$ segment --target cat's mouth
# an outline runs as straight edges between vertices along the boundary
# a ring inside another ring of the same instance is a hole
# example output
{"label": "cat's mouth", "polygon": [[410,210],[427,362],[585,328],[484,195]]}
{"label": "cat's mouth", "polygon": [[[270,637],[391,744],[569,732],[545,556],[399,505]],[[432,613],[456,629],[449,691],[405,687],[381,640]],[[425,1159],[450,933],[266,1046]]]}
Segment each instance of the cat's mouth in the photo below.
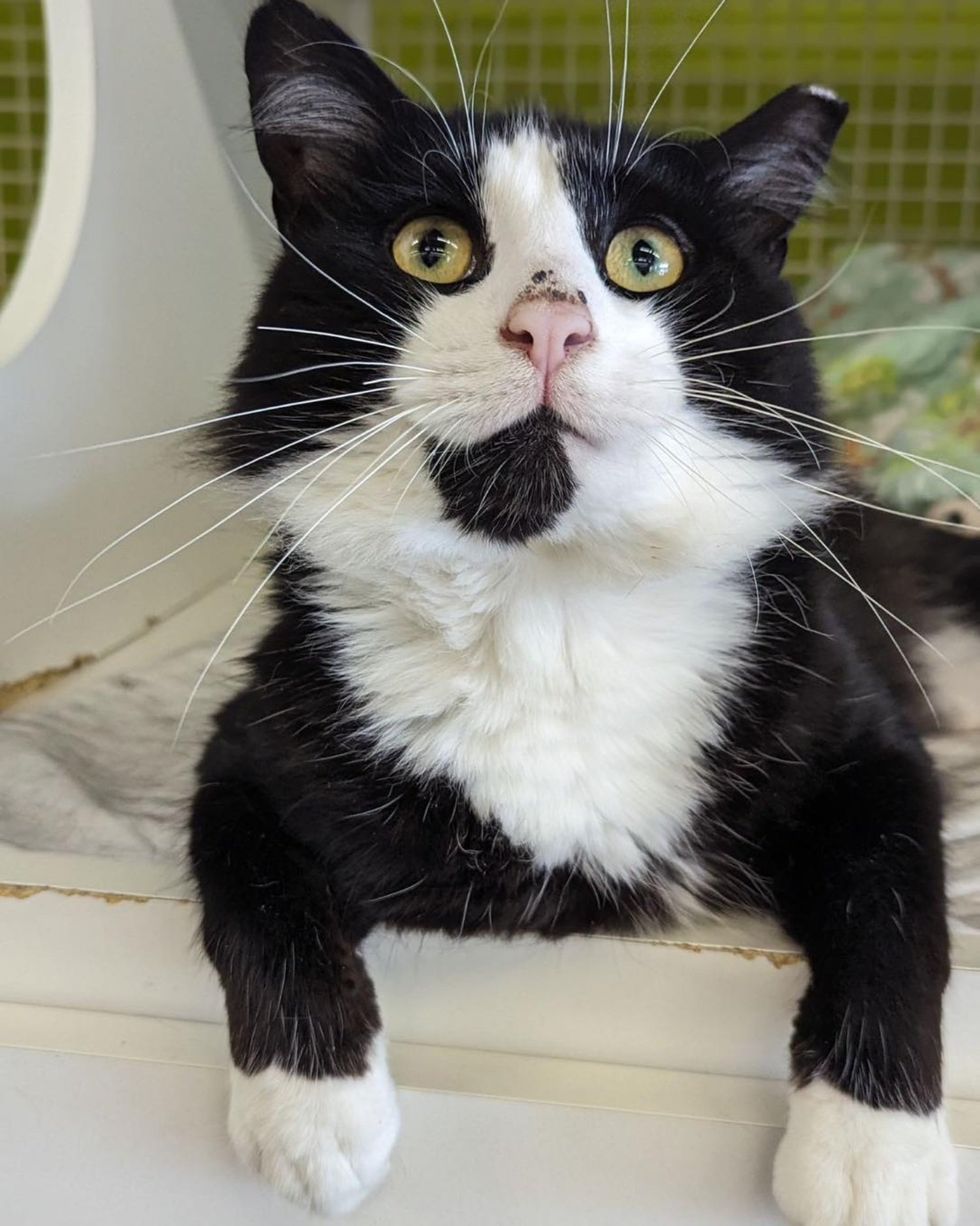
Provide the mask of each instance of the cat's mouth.
{"label": "cat's mouth", "polygon": [[543,402],[535,409],[535,414],[550,414],[554,419],[559,433],[568,435],[590,446],[597,446],[597,441],[589,436],[565,417],[551,404]]}

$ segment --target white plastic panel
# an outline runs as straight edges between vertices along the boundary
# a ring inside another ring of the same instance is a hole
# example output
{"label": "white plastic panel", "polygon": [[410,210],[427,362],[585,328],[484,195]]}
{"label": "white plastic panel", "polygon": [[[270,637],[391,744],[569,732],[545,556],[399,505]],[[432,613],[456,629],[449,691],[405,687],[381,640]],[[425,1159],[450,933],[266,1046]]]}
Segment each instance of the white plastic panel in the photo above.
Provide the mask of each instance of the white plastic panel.
{"label": "white plastic panel", "polygon": [[[238,346],[261,265],[256,247],[170,0],[51,0],[47,13],[51,54],[51,166],[32,249],[2,318],[8,362],[0,367],[0,566],[5,596],[0,612],[0,641],[53,609],[70,578],[99,548],[203,478],[169,439],[46,459],[31,458],[41,453],[168,429],[207,417],[221,403],[220,385]],[[217,534],[170,562],[0,651],[0,678],[15,678],[115,644],[219,578],[234,573],[247,552],[241,534]],[[220,517],[215,501],[193,497],[94,568],[79,595],[143,567]],[[243,79],[228,74],[221,87],[238,94],[240,114],[247,114]],[[174,437],[189,442],[192,430]]]}

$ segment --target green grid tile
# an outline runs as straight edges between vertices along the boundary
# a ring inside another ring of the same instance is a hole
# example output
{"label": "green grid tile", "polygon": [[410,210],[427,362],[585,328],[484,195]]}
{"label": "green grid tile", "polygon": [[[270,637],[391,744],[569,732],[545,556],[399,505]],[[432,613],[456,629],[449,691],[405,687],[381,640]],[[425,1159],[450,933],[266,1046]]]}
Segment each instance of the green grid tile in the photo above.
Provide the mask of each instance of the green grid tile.
{"label": "green grid tile", "polygon": [[0,0],[0,303],[8,291],[21,261],[40,184],[46,126],[46,85],[43,17],[41,0]]}

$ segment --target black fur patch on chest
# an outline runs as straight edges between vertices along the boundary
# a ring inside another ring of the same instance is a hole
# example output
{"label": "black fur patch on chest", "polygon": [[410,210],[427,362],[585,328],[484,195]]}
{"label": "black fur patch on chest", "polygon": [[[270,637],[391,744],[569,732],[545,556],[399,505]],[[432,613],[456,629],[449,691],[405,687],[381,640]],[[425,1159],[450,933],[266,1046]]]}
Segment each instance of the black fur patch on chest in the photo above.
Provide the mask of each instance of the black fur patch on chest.
{"label": "black fur patch on chest", "polygon": [[577,487],[562,437],[569,429],[549,408],[542,406],[534,413],[475,445],[445,449],[429,444],[428,471],[442,499],[446,516],[466,531],[478,533],[500,542],[521,542],[547,531],[571,504]]}

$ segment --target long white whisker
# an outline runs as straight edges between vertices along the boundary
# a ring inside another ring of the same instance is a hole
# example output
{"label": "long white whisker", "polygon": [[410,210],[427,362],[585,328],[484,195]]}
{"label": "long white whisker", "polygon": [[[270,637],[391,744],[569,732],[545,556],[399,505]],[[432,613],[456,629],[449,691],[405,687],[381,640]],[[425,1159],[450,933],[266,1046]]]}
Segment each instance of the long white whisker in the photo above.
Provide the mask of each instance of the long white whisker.
{"label": "long white whisker", "polygon": [[255,210],[269,228],[279,237],[280,241],[313,270],[337,288],[399,329],[414,336],[423,343],[430,344],[424,337],[404,321],[396,318],[348,287],[321,268],[282,233],[255,198],[230,158],[226,154],[226,160],[235,179]]}
{"label": "long white whisker", "polygon": [[475,132],[473,117],[468,105],[468,95],[460,62],[451,33],[438,0],[431,0],[443,29],[455,68],[459,86],[462,106],[469,133],[471,150],[475,160],[477,154]]}
{"label": "long white whisker", "polygon": [[890,327],[863,329],[837,333],[821,333],[809,336],[785,338],[766,343],[694,355],[678,359],[683,363],[767,349],[785,345],[814,343],[820,341],[846,339],[877,335],[890,335],[895,333],[940,332],[949,332],[973,335],[980,335],[980,328],[963,325],[897,325]]}
{"label": "long white whisker", "polygon": [[[747,513],[746,508],[728,493],[709,481],[690,464],[664,445],[662,438],[658,438],[655,443],[651,439],[650,448],[659,459],[658,449],[662,449],[702,487],[712,496],[719,495],[732,504],[744,514]],[[761,616],[761,597],[756,569],[750,553],[745,553],[744,557],[752,577],[755,592],[756,610],[756,630]],[[698,437],[685,423],[674,417],[668,417],[666,421],[668,427],[679,428],[683,431]],[[669,478],[674,486],[680,491],[668,467],[661,462],[662,475]],[[715,448],[717,459],[726,458]]]}
{"label": "long white whisker", "polygon": [[430,374],[436,373],[433,369],[403,363],[391,362],[385,358],[377,361],[357,360],[348,360],[310,365],[277,372],[266,375],[234,378],[228,381],[233,385],[267,382],[298,375],[324,370],[351,367],[365,367],[391,369],[405,369]]}
{"label": "long white whisker", "polygon": [[[854,588],[870,606],[875,606],[929,649],[941,659],[946,659],[942,652],[922,634],[879,601],[862,589],[846,566],[829,545],[799,513],[780,499],[777,499],[782,507],[794,517],[803,527],[806,531],[812,535],[834,560],[844,573],[844,577],[832,570],[837,576]],[[789,480],[807,487],[816,492],[833,496],[838,496],[836,491],[823,489],[819,487],[792,477],[785,477]],[[781,533],[777,533],[782,539],[793,543],[805,552],[805,548],[793,539]],[[859,503],[859,505],[866,506],[870,509],[887,511],[887,509],[868,503]],[[812,554],[807,554],[826,567],[826,562]],[[744,459],[750,458],[744,453],[734,453]],[[895,645],[908,663],[904,654],[896,641]],[[681,422],[674,420],[673,425],[684,426]],[[720,458],[724,457],[723,453],[714,448]]]}
{"label": "long white whisker", "polygon": [[[243,504],[223,516],[219,520],[169,552],[120,579],[70,603],[62,605],[54,612],[24,628],[6,640],[5,645],[9,645],[28,633],[53,621],[55,617],[60,616],[126,584],[171,560],[232,520],[280,486],[322,460],[322,455],[318,453],[303,465],[280,478],[251,497]],[[411,408],[360,434],[350,442],[339,445],[337,450],[352,448],[361,442],[364,436],[390,424],[415,410]]]}
{"label": "long white whisker", "polygon": [[840,266],[825,283],[801,300],[769,315],[734,325],[731,327],[696,337],[680,347],[684,348],[740,330],[770,322],[794,311],[800,310],[829,290],[833,285],[846,271],[857,254],[867,234],[871,220],[870,212],[854,245]]}
{"label": "long white whisker", "polygon": [[605,170],[608,175],[612,162],[611,151],[615,86],[614,63],[614,52],[610,0],[604,0],[608,47],[608,103],[606,133]]}
{"label": "long white whisker", "polygon": [[481,122],[481,143],[484,143],[486,138],[486,128],[487,114],[490,98],[490,83],[492,74],[493,62],[493,52],[492,49],[487,61],[487,69],[484,87],[482,93]]}
{"label": "long white whisker", "polygon": [[824,539],[796,512],[785,504],[782,504],[804,528],[822,547],[839,567],[851,586],[856,590],[869,605],[880,610],[945,662],[947,657],[922,634],[862,588],[846,565]]}
{"label": "long white whisker", "polygon": [[[860,507],[925,524],[946,528],[950,526],[948,521],[942,520],[905,511],[864,500],[842,491],[824,487],[810,483],[794,476],[783,474],[783,479],[839,501],[847,502]],[[958,526],[959,530],[968,534],[972,532],[980,533],[980,528],[965,524]]]}
{"label": "long white whisker", "polygon": [[[711,482],[691,464],[685,460],[672,449],[667,446],[662,437],[650,440],[650,447],[655,453],[664,452],[680,467],[686,471],[712,498],[720,496],[745,513],[746,509],[726,492]],[[682,424],[677,419],[668,419],[666,425],[676,428]],[[687,506],[687,500],[671,474],[671,478],[679,494]],[[670,468],[664,466],[662,475],[667,476]]]}
{"label": "long white whisker", "polygon": [[857,442],[907,461],[940,481],[979,510],[980,504],[958,484],[935,470],[944,469],[980,481],[980,474],[949,463],[900,450],[834,422],[828,422],[799,410],[759,400],[733,388],[724,389],[707,381],[696,381],[708,387],[714,387],[717,393],[713,396],[698,392],[699,398],[738,408],[744,408],[781,421],[790,426],[796,418],[815,432],[846,442]]}
{"label": "long white whisker", "polygon": [[[245,562],[236,576],[236,581],[254,563],[277,533],[282,524],[296,505],[314,484],[340,459],[346,458],[348,452],[329,461],[304,485],[274,522],[263,539]],[[410,430],[414,430],[435,413],[458,401],[452,400],[439,405],[423,414],[421,418],[410,426]],[[423,407],[425,404],[414,406],[382,424],[386,426]],[[376,459],[380,459],[405,436],[404,432]],[[377,428],[360,437],[360,443],[379,432]]]}
{"label": "long white whisker", "polygon": [[[400,382],[418,382],[420,378],[418,375],[409,375],[407,376],[383,376],[370,378],[363,381],[365,387],[372,386],[376,386],[380,384],[389,385]],[[434,371],[430,373],[438,373]]]}
{"label": "long white whisker", "polygon": [[841,568],[838,572],[827,562],[808,549],[794,538],[782,533],[777,533],[790,547],[798,549],[854,590],[862,597],[888,637],[913,679],[934,719],[939,723],[936,711],[925,687],[906,653],[879,611],[880,609],[942,658],[942,654],[924,637],[862,589],[834,552],[804,520],[793,512],[794,516],[817,540]]}
{"label": "long white whisker", "polygon": [[[420,474],[433,459],[433,453],[426,454],[421,462],[413,473],[398,499],[392,511],[392,520],[397,514],[405,498],[408,494],[410,488]],[[400,476],[404,465],[404,460],[399,469],[397,476]]]}
{"label": "long white whisker", "polygon": [[668,76],[661,86],[647,110],[638,128],[633,140],[626,154],[627,170],[632,169],[633,163],[632,158],[636,144],[656,107],[677,73],[701,38],[724,6],[727,0],[719,0],[714,9],[694,36]]}
{"label": "long white whisker", "polygon": [[62,611],[71,593],[83,577],[96,563],[113,549],[140,530],[195,495],[221,481],[285,451],[305,444],[335,431],[348,428],[356,422],[364,420],[383,410],[382,406],[339,423],[291,440],[272,450],[244,462],[222,473],[217,474],[171,501],[117,537],[98,551],[76,574],[66,588],[54,611],[46,620],[50,621]]}
{"label": "long white whisker", "polygon": [[[822,467],[821,462],[813,445],[803,432],[799,424],[782,416],[780,420],[789,427],[807,448],[817,469]],[[745,402],[734,397],[730,398],[716,394],[712,395],[695,392],[696,398],[707,403],[713,403],[734,408],[739,406],[746,407]]]}
{"label": "long white whisker", "polygon": [[642,160],[659,148],[677,148],[696,158],[697,154],[690,144],[669,139],[675,136],[689,137],[691,135],[699,135],[716,143],[728,158],[728,152],[720,138],[709,129],[696,125],[686,124],[664,133],[651,142],[645,144],[638,154],[627,166],[626,174],[632,173]]}
{"label": "long white whisker", "polygon": [[624,37],[622,71],[620,86],[619,109],[616,131],[615,142],[612,155],[612,160],[614,164],[618,156],[624,119],[627,87],[630,28],[630,0],[626,0],[624,20]]}
{"label": "long white whisker", "polygon": [[356,337],[332,332],[309,329],[270,325],[257,325],[255,330],[314,336],[340,340],[386,348],[400,353],[402,351],[400,346],[387,342],[365,337]]}
{"label": "long white whisker", "polygon": [[943,654],[929,640],[861,587],[843,562],[831,547],[801,515],[786,503],[777,498],[783,507],[818,543],[830,556],[841,570],[836,572],[826,561],[810,551],[793,537],[779,531],[775,534],[791,547],[798,549],[856,591],[860,595],[879,622],[912,676],[934,718],[936,713],[926,690],[907,655],[880,613],[885,614],[943,660]]}
{"label": "long white whisker", "polygon": [[382,467],[414,442],[414,434],[391,456],[367,472],[311,524],[274,565],[253,592],[220,640],[194,685],[183,710],[175,733],[174,742],[178,740],[193,701],[211,668],[242,620],[281,567],[305,542],[313,532],[317,530],[330,514],[351,496]]}
{"label": "long white whisker", "polygon": [[[755,400],[734,392],[729,397],[699,393],[699,398],[703,401],[746,410],[784,423],[794,427],[814,458],[817,466],[821,467],[811,443],[803,437],[792,416],[800,417],[807,428],[826,437],[845,442],[862,442],[871,447],[897,456],[930,475],[980,510],[980,506],[960,485],[936,470],[932,463],[920,457],[895,449],[864,436],[860,436],[843,428],[833,428],[797,411]],[[935,462],[939,466],[947,467],[941,462]],[[978,474],[966,474],[974,477]]]}
{"label": "long white whisker", "polygon": [[202,420],[141,435],[76,447],[54,452],[40,453],[29,458],[36,459],[49,459],[96,451],[165,437],[238,419],[268,412],[377,394],[378,387],[365,387],[354,391],[319,397],[308,398],[221,415]]}
{"label": "long white whisker", "polygon": [[[676,338],[678,342],[682,341],[699,327],[707,326],[726,313],[735,302],[734,276],[730,285],[729,297],[724,307],[715,312],[706,321],[694,325],[677,334]],[[704,292],[693,302],[682,302],[677,305],[689,310],[702,301],[705,296]],[[678,348],[685,348],[679,344]]]}
{"label": "long white whisker", "polygon": [[[470,111],[475,113],[475,99],[479,84],[480,74],[484,60],[490,47],[492,41],[502,21],[510,0],[502,0],[494,21],[482,45],[477,59],[470,99]],[[489,67],[488,65],[487,84],[487,93],[489,90]],[[484,106],[484,122],[487,109]],[[485,129],[485,125],[481,132],[481,140]]]}
{"label": "long white whisker", "polygon": [[[830,546],[801,515],[781,499],[776,500],[821,546],[834,560],[843,574],[833,569],[826,561],[808,550],[793,537],[777,531],[778,536],[793,547],[797,548],[855,590],[862,598],[874,614],[912,675],[934,717],[935,712],[924,688],[905,652],[880,614],[885,614],[940,658],[946,660],[942,652],[922,634],[862,588],[843,562]],[[833,492],[820,490],[817,486],[807,486],[818,492]],[[697,475],[686,464],[691,475]],[[743,458],[748,459],[743,453],[736,453]],[[723,453],[717,452],[721,459]]]}

